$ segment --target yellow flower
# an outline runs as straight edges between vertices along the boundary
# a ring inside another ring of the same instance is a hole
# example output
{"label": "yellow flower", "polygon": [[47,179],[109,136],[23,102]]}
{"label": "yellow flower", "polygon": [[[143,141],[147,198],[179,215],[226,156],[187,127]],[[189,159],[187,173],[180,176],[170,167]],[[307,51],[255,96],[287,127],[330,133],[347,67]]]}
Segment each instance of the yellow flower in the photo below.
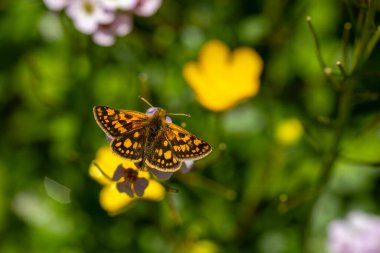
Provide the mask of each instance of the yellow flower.
{"label": "yellow flower", "polygon": [[191,62],[186,64],[183,69],[183,75],[185,79],[189,84],[196,94],[198,101],[205,107],[214,111],[222,111],[230,108],[236,105],[239,101],[257,95],[260,84],[260,77],[263,67],[263,63],[261,57],[252,49],[248,47],[240,47],[231,52],[225,43],[217,40],[213,40],[204,45],[199,54],[199,62]]}
{"label": "yellow flower", "polygon": [[[95,161],[90,165],[89,172],[90,176],[104,186],[100,194],[100,205],[110,214],[116,214],[133,201],[140,198],[157,201],[161,201],[164,197],[166,192],[165,188],[155,180],[150,178],[149,173],[137,169],[133,162],[129,160],[120,158],[112,153],[108,146],[107,147],[103,147],[98,150]],[[143,182],[143,186],[139,184]]]}
{"label": "yellow flower", "polygon": [[304,131],[301,123],[298,119],[294,118],[290,118],[283,121],[276,127],[275,134],[276,139],[282,144],[287,145],[291,145],[296,143],[300,138],[303,134]]}

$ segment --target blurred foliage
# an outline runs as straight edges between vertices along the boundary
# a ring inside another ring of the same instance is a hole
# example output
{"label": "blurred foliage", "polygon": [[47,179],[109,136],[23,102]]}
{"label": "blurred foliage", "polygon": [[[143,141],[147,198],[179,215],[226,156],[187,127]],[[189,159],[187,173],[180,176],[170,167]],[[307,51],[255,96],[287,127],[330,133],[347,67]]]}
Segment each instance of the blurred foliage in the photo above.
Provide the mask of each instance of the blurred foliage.
{"label": "blurred foliage", "polygon": [[[38,0],[1,0],[0,5],[0,140],[0,252],[193,252],[259,252],[268,253],[325,252],[326,227],[329,222],[353,209],[360,209],[374,213],[380,213],[380,102],[380,47],[375,45],[379,34],[379,3],[371,0],[234,1],[230,0],[180,1],[166,0],[154,16],[147,18],[136,18],[133,32],[117,41],[114,47],[104,48],[93,44],[90,38],[76,31],[64,13],[52,13]],[[153,104],[174,112],[186,112],[192,115],[191,119],[175,117],[173,122],[186,124],[186,128],[211,143],[215,150],[210,156],[196,163],[191,173],[184,175],[178,174],[165,184],[178,189],[180,193],[169,193],[163,202],[138,201],[122,214],[111,217],[100,207],[98,197],[101,187],[88,176],[88,168],[98,149],[107,142],[93,119],[92,107],[99,104],[145,112],[147,106],[139,100],[138,95],[143,95]],[[202,108],[182,76],[182,68],[187,62],[196,60],[202,44],[213,39],[219,39],[233,48],[242,46],[254,48],[263,57],[264,65],[259,94],[224,112],[216,113]],[[289,119],[302,122],[300,137],[286,145],[276,137],[281,125]],[[63,193],[52,194],[51,184]],[[312,30],[320,46],[319,55]],[[306,16],[311,16],[311,24],[305,21]]]}

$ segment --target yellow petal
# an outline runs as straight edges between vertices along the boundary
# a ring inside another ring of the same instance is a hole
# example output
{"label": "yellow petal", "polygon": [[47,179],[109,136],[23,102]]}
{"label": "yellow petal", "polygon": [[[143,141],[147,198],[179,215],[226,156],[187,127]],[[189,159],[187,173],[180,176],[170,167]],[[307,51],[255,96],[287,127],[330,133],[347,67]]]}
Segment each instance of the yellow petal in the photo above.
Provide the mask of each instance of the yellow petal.
{"label": "yellow petal", "polygon": [[149,179],[149,184],[148,186],[145,190],[144,195],[143,194],[142,198],[156,201],[160,201],[164,198],[166,193],[166,189],[158,182],[152,179],[150,181]]}
{"label": "yellow petal", "polygon": [[260,77],[263,67],[263,63],[261,58],[253,49],[246,47],[237,48],[233,53],[230,53],[228,48],[223,42],[214,40],[206,43],[202,49],[199,56],[199,63],[191,62],[185,65],[183,69],[183,76],[195,93],[198,101],[205,107],[211,110],[220,111],[233,107],[237,103],[242,100],[256,95],[259,89],[260,83]]}
{"label": "yellow petal", "polygon": [[203,73],[222,73],[222,72],[226,66],[228,60],[229,54],[229,49],[225,43],[217,40],[213,40],[206,43],[202,48],[199,57],[199,67]]}
{"label": "yellow petal", "polygon": [[258,75],[262,72],[263,66],[263,62],[261,58],[256,51],[248,47],[240,47],[235,50],[232,55],[231,63],[233,71],[238,71],[233,73],[233,74],[237,74],[239,76],[243,76],[250,77],[248,76]]}
{"label": "yellow petal", "polygon": [[136,169],[135,165],[131,160],[125,159],[113,154],[109,146],[104,146],[97,151],[96,158],[94,161],[98,166],[98,167],[91,163],[89,171],[90,176],[101,184],[105,185],[110,182],[109,178],[112,178],[118,166],[122,164],[124,168],[131,168]]}
{"label": "yellow petal", "polygon": [[107,184],[111,183],[111,180],[103,175],[102,171],[93,163],[91,163],[89,169],[89,175],[95,180],[99,183],[103,185],[107,185]]}
{"label": "yellow petal", "polygon": [[121,193],[117,190],[115,182],[104,187],[103,188],[100,193],[99,199],[101,207],[105,210],[110,214],[115,214],[120,211],[134,200],[134,198],[129,197],[126,193]]}
{"label": "yellow petal", "polygon": [[101,190],[99,199],[101,207],[105,210],[110,214],[116,214],[122,210],[133,201],[140,199],[144,199],[156,201],[161,201],[165,197],[166,191],[164,187],[161,184],[154,180],[149,180],[149,184],[145,191],[144,195],[141,197],[135,197],[131,198],[131,197],[124,193],[120,193],[116,187],[116,183],[112,183],[106,186]]}
{"label": "yellow petal", "polygon": [[150,175],[148,171],[144,171],[137,169],[136,169],[138,173],[138,177],[141,177],[139,178],[143,177],[147,179],[151,178],[150,177]]}

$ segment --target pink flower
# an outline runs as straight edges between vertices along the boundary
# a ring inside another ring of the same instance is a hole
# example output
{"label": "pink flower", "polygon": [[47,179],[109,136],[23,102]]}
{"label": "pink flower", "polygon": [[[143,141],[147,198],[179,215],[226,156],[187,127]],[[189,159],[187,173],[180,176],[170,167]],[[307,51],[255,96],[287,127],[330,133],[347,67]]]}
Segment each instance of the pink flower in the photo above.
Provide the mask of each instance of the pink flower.
{"label": "pink flower", "polygon": [[116,9],[123,10],[131,10],[137,5],[138,1],[139,0],[100,0],[100,1],[103,5],[105,7],[110,10],[118,10]]}
{"label": "pink flower", "polygon": [[66,9],[68,15],[73,21],[76,28],[83,33],[87,34],[91,34],[95,32],[100,24],[108,24],[112,22],[115,18],[115,13],[107,10],[102,6],[98,0],[76,0],[71,2]]}
{"label": "pink flower", "polygon": [[128,15],[124,14],[125,15],[118,15],[112,23],[107,25],[102,25],[97,29],[93,35],[93,39],[96,44],[103,46],[112,46],[115,42],[115,37],[118,36],[124,36],[131,32],[133,28],[132,17]]}
{"label": "pink flower", "polygon": [[47,7],[52,10],[57,11],[65,9],[68,16],[72,19],[77,30],[85,34],[92,34],[94,42],[102,46],[110,46],[114,44],[116,37],[124,36],[131,32],[133,27],[132,18],[133,14],[141,16],[150,16],[154,14],[162,4],[162,0],[43,0]]}
{"label": "pink flower", "polygon": [[57,11],[61,10],[68,6],[70,0],[43,0],[43,1],[45,4],[50,10]]}
{"label": "pink flower", "polygon": [[136,15],[143,16],[145,17],[154,15],[161,5],[162,4],[162,0],[139,0],[137,5],[134,10],[134,12]]}
{"label": "pink flower", "polygon": [[332,221],[328,227],[328,251],[331,253],[380,253],[380,217],[358,211],[350,212],[346,219]]}

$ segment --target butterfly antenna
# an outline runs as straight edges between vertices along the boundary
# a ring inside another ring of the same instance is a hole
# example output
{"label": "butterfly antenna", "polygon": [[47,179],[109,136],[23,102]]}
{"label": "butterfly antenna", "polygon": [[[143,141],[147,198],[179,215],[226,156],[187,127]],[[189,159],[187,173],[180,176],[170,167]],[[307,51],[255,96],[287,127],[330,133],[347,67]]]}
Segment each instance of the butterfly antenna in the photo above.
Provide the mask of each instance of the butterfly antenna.
{"label": "butterfly antenna", "polygon": [[138,96],[138,97],[151,107],[155,107],[147,101],[144,97],[140,96]]}
{"label": "butterfly antenna", "polygon": [[165,115],[178,116],[182,116],[191,117],[191,115],[190,114],[182,113],[168,113]]}

